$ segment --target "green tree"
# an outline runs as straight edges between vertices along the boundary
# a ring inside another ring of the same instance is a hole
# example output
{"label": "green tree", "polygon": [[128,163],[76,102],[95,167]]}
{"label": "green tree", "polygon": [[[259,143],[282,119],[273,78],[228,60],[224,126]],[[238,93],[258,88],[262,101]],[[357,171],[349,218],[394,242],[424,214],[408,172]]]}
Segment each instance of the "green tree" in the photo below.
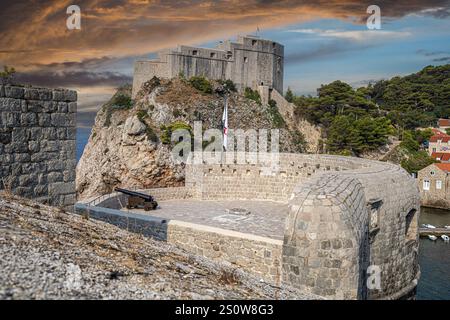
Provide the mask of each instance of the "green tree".
{"label": "green tree", "polygon": [[289,103],[293,103],[295,98],[295,96],[291,89],[290,88],[289,86],[286,92],[285,97],[286,101],[291,102]]}
{"label": "green tree", "polygon": [[425,151],[419,151],[411,154],[410,154],[408,158],[402,161],[401,162],[401,166],[410,173],[416,173],[420,170],[426,167],[435,162],[435,160],[429,156],[427,152]]}
{"label": "green tree", "polygon": [[351,147],[350,148],[350,144],[352,133],[352,122],[348,116],[337,116],[333,121],[331,126],[328,132],[327,144],[328,150],[332,153],[338,153],[342,151],[346,150],[350,151]]}
{"label": "green tree", "polygon": [[410,131],[405,131],[403,134],[403,139],[400,145],[402,147],[406,149],[411,152],[416,152],[418,151],[420,146],[418,141],[414,138],[413,133]]}
{"label": "green tree", "polygon": [[388,136],[393,133],[393,129],[390,122],[387,118],[383,117],[377,118],[372,118],[367,116],[357,120],[353,124],[351,140],[351,146],[353,151],[357,154],[376,149],[386,144],[388,140]]}

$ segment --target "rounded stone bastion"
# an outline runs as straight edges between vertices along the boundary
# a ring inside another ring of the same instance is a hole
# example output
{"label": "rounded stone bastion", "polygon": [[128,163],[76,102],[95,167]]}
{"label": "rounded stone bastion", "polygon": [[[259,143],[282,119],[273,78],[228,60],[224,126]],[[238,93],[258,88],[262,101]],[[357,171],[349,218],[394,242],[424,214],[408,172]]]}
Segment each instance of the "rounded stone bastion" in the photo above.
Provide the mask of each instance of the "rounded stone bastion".
{"label": "rounded stone bastion", "polygon": [[83,214],[88,213],[92,216],[177,245],[196,254],[228,262],[269,282],[288,284],[306,293],[332,299],[400,299],[413,297],[420,274],[418,263],[418,217],[420,209],[419,192],[413,178],[402,168],[393,164],[357,158],[326,155],[282,154],[278,157],[277,165],[268,171],[264,163],[248,162],[244,164],[207,164],[203,161],[186,164],[185,187],[141,190],[155,197],[160,208],[149,212],[137,209],[125,210],[126,196],[115,193],[76,204],[76,212]]}

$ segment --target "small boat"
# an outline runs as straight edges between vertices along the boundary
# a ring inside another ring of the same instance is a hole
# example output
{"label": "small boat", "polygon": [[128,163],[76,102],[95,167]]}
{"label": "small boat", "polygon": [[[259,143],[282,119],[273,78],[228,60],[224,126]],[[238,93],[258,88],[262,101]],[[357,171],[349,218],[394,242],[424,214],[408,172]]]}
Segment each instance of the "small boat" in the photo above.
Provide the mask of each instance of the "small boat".
{"label": "small boat", "polygon": [[433,241],[436,241],[437,239],[437,237],[433,235],[428,235],[428,238]]}
{"label": "small boat", "polygon": [[444,242],[449,242],[450,241],[450,237],[446,235],[441,235],[442,240],[446,241]]}
{"label": "small boat", "polygon": [[436,227],[430,224],[422,224],[422,227],[431,229],[435,229]]}
{"label": "small boat", "polygon": [[444,226],[444,228],[449,229],[450,229],[450,225],[446,226]]}

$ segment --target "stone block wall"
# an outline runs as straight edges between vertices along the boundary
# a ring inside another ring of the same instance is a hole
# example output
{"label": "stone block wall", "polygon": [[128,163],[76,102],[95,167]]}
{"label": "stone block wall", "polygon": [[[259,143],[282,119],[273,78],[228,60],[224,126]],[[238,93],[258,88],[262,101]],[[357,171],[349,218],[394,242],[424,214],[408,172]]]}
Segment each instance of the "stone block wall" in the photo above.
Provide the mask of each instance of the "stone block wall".
{"label": "stone block wall", "polygon": [[[307,292],[332,298],[355,299],[400,298],[413,292],[419,276],[417,256],[418,246],[418,217],[420,209],[418,190],[414,180],[401,168],[396,165],[357,158],[322,155],[280,154],[280,170],[275,176],[261,175],[261,167],[257,164],[233,165],[188,165],[186,173],[186,185],[193,189],[198,198],[211,200],[232,199],[276,200],[289,203],[290,212],[287,219],[283,246],[282,271],[283,280]],[[380,269],[381,289],[374,290],[367,287],[368,266],[376,266]]]}
{"label": "stone block wall", "polygon": [[[290,209],[285,234],[283,254],[283,280],[294,284],[305,291],[329,297],[345,299],[397,299],[407,297],[414,291],[420,274],[417,261],[418,243],[418,233],[417,224],[420,207],[418,191],[414,180],[399,166],[371,161],[372,166],[333,174],[321,174],[296,187],[289,203]],[[378,269],[380,278],[380,288],[374,288],[367,284],[369,265]]]}
{"label": "stone block wall", "polygon": [[233,231],[180,221],[173,220],[168,223],[167,241],[195,254],[216,260],[226,261],[241,269],[246,271],[266,281],[273,283],[280,284],[281,280],[281,256],[283,241]]}
{"label": "stone block wall", "polygon": [[69,208],[76,202],[75,186],[76,148],[76,126],[77,92],[63,89],[52,89],[12,86],[0,86],[0,180],[0,188],[8,188],[15,194],[54,205]]}
{"label": "stone block wall", "polygon": [[[316,174],[323,172],[334,172],[362,167],[371,165],[365,162],[361,159],[340,157],[343,159],[338,159],[332,156],[307,154],[280,154],[279,161],[279,170],[272,175],[267,174],[260,164],[226,164],[222,165],[210,164],[195,164],[189,165],[186,169],[186,186],[197,192],[197,197],[203,199],[215,200],[226,199],[243,199],[247,200],[256,199],[263,200],[268,199],[278,201],[287,201],[290,197],[295,186]],[[236,152],[236,158],[240,157]]]}
{"label": "stone block wall", "polygon": [[[149,190],[150,195],[158,192],[165,199],[182,195],[200,200],[244,199],[281,201],[288,204],[288,208],[283,241],[173,220],[167,222],[167,240],[191,252],[211,258],[229,262],[268,281],[285,283],[309,293],[333,299],[397,299],[409,297],[414,293],[420,273],[418,265],[418,222],[420,207],[419,193],[415,182],[406,171],[396,165],[357,158],[324,155],[298,154],[280,154],[279,172],[272,176],[263,175],[259,164],[225,165],[199,163],[186,165],[186,190],[169,188],[166,193],[161,190]],[[380,287],[370,287],[368,280],[369,265],[379,271]]]}

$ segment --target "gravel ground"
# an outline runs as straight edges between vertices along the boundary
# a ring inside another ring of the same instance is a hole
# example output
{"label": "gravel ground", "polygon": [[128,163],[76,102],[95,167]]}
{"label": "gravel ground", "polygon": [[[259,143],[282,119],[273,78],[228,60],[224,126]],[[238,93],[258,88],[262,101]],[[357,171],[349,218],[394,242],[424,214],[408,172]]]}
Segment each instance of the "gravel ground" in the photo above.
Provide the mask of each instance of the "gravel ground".
{"label": "gravel ground", "polygon": [[88,220],[80,216],[66,212],[60,209],[46,206],[0,193],[0,299],[315,299],[319,297],[301,293],[290,287],[279,287],[264,283],[228,264],[217,263],[201,257],[189,254],[167,243],[155,241],[96,220]]}

